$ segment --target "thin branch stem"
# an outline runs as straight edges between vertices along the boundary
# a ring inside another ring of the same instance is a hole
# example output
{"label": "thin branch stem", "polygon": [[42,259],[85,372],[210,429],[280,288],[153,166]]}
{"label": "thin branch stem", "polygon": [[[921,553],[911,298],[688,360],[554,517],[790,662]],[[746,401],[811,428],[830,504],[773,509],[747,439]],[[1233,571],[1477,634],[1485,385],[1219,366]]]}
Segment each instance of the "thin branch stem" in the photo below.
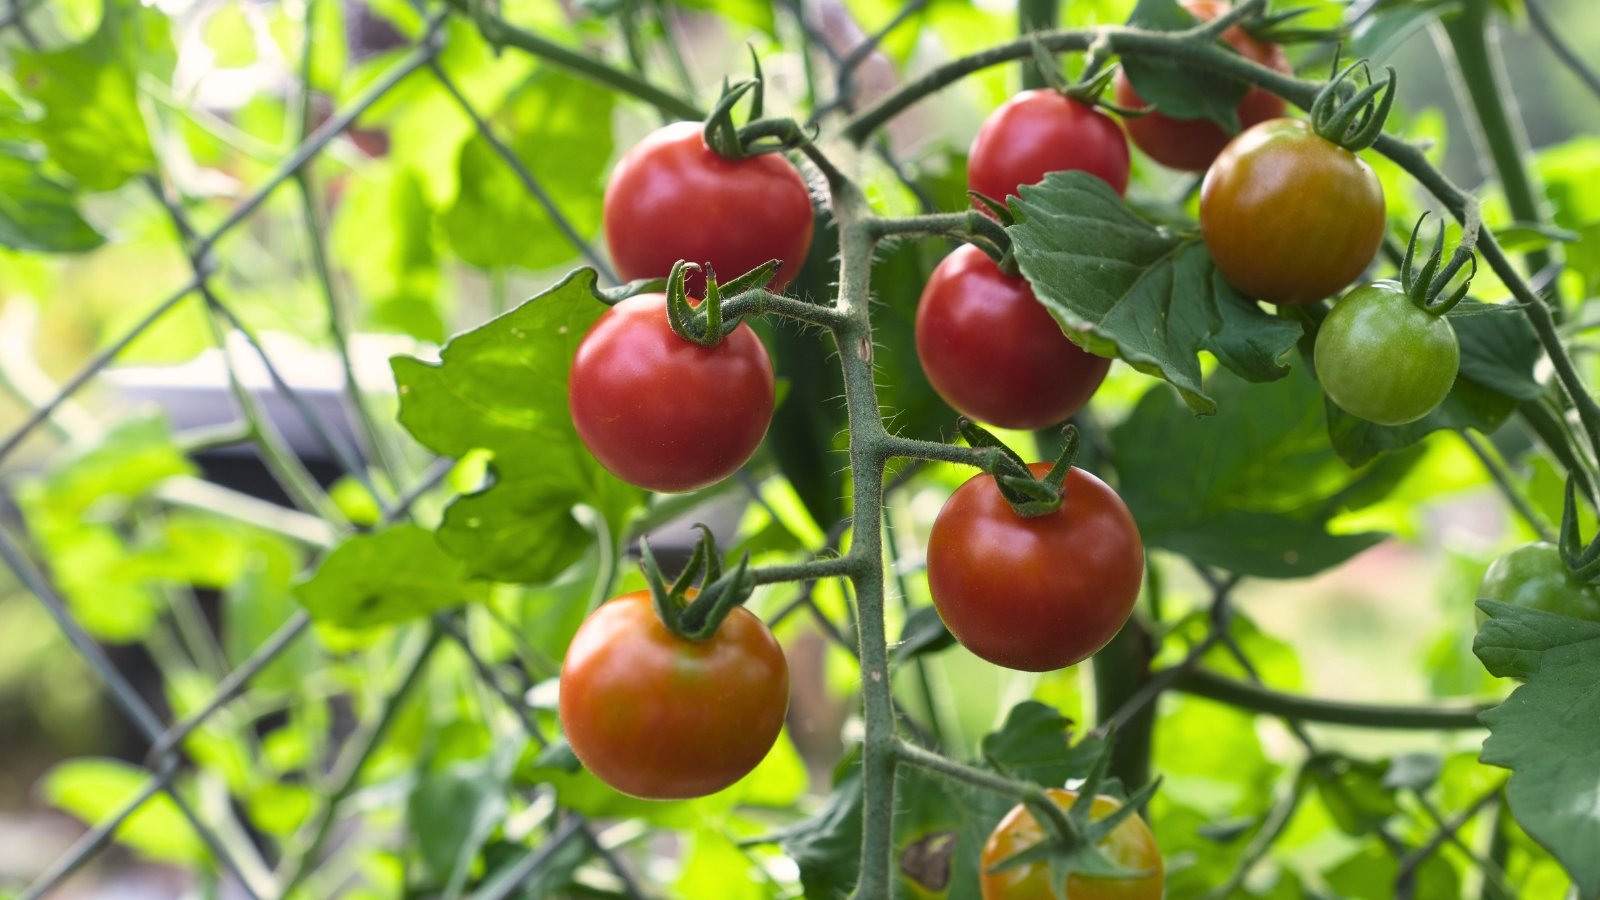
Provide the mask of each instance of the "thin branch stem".
{"label": "thin branch stem", "polygon": [[1196,668],[1185,673],[1172,684],[1173,689],[1262,713],[1314,722],[1379,729],[1426,730],[1471,730],[1483,728],[1477,717],[1494,704],[1417,706],[1368,704],[1312,698],[1279,692],[1217,674],[1203,668]]}
{"label": "thin branch stem", "polygon": [[1522,6],[1535,33],[1547,44],[1557,57],[1596,97],[1600,99],[1600,74],[1586,63],[1562,38],[1542,7],[1542,3],[1537,0],[1524,0]]}
{"label": "thin branch stem", "polygon": [[1460,435],[1463,441],[1479,460],[1509,504],[1542,541],[1554,542],[1556,538],[1548,523],[1534,509],[1513,482],[1512,476],[1494,451],[1483,439],[1468,431],[1461,431]]}
{"label": "thin branch stem", "polygon": [[667,91],[623,70],[610,65],[594,55],[561,45],[542,36],[517,27],[490,11],[489,5],[468,0],[446,0],[448,5],[475,22],[484,38],[492,45],[514,47],[529,53],[552,65],[599,84],[605,85],[680,118],[692,120],[702,120],[705,114],[690,100]]}

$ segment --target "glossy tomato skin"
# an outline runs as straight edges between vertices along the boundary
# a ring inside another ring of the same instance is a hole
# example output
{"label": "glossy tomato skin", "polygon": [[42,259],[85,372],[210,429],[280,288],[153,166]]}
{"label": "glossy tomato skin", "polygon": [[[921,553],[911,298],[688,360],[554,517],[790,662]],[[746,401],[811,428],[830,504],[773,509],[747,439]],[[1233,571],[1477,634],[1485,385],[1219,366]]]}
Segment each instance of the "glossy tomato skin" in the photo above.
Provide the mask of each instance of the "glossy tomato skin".
{"label": "glossy tomato skin", "polygon": [[1353,153],[1318,136],[1301,120],[1274,119],[1249,128],[1230,142],[1206,174],[1201,191],[1200,220],[1204,240],[1217,267],[1233,286],[1251,298],[1287,305],[1309,304],[1333,295],[1359,277],[1374,258],[1385,230],[1385,205],[1381,185],[1370,167]]}
{"label": "glossy tomato skin", "polygon": [[[1133,815],[1121,822],[1099,844],[1099,848],[1114,862],[1129,870],[1149,873],[1142,877],[1129,879],[1096,878],[1076,873],[1068,877],[1065,893],[1066,900],[1161,900],[1164,887],[1164,865],[1153,834],[1140,815]],[[980,884],[982,900],[1057,900],[1051,888],[1048,863],[1041,862],[999,872],[989,872],[995,866],[1045,840],[1045,832],[1027,807],[1019,803],[1003,818],[982,848]],[[1103,819],[1123,805],[1113,797],[1098,795],[1092,800],[1091,820]],[[1056,805],[1067,810],[1079,795],[1074,791],[1052,788],[1047,793]]]}
{"label": "glossy tomato skin", "polygon": [[715,347],[705,348],[682,339],[670,329],[664,294],[644,294],[621,301],[601,315],[581,341],[569,375],[569,409],[580,438],[604,467],[627,482],[653,491],[686,492],[715,483],[737,471],[759,447],[771,419],[775,400],[773,367],[761,340],[743,323]]}
{"label": "glossy tomato skin", "polygon": [[[1115,492],[1093,475],[1073,467],[1066,481],[1064,503],[1050,515],[1027,518],[1011,509],[989,474],[975,476],[952,493],[933,524],[926,553],[929,589],[940,616],[957,640],[974,654],[997,665],[1024,671],[1049,671],[1078,663],[1108,643],[1129,618],[1143,580],[1143,545],[1132,516]],[[1049,463],[1034,463],[1030,469],[1040,478],[1051,469]]]}
{"label": "glossy tomato skin", "polygon": [[1499,558],[1486,571],[1478,592],[1478,598],[1496,601],[1592,621],[1600,622],[1600,586],[1579,581],[1561,558],[1558,547],[1548,542],[1537,542],[1522,546]]}
{"label": "glossy tomato skin", "polygon": [[789,674],[783,651],[763,622],[742,607],[735,608],[710,640],[692,641],[672,635],[658,619],[648,590],[623,595],[600,606],[581,626],[568,649],[561,675],[559,714],[565,734],[579,760],[596,776],[620,792],[644,799],[672,800],[706,796],[733,784],[761,763],[779,735],[789,703]]}
{"label": "glossy tomato skin", "polygon": [[1432,315],[1417,307],[1396,283],[1381,282],[1359,288],[1342,298],[1320,326],[1315,343],[1314,360],[1318,378],[1329,397],[1343,410],[1377,424],[1396,426],[1421,419],[1441,404],[1454,384],[1459,367],[1459,345],[1452,326],[1444,317]]}
{"label": "glossy tomato skin", "polygon": [[1111,361],[1084,351],[1071,342],[1022,277],[1005,275],[987,255],[972,245],[962,245],[937,265],[922,293],[915,322],[916,347],[921,364],[933,387],[953,408],[973,419],[1010,429],[1035,429],[1061,422],[1073,415],[1089,400],[1106,375]]}
{"label": "glossy tomato skin", "polygon": [[[678,122],[656,130],[628,152],[613,169],[604,194],[603,220],[607,243],[619,274],[626,280],[667,276],[678,259],[700,264],[710,263],[720,280],[727,281],[775,258],[784,261],[770,287],[781,292],[797,274],[810,248],[815,223],[811,198],[801,174],[781,154],[766,153],[734,161],[721,156],[704,144],[700,123]],[[690,275],[690,294],[702,295],[703,275]]]}
{"label": "glossy tomato skin", "polygon": [[[1142,116],[1127,118],[1124,123],[1129,137],[1146,155],[1167,168],[1202,173],[1226,146],[1231,136],[1215,123],[1204,119],[1179,120],[1154,111]],[[1257,40],[1237,24],[1225,30],[1221,36],[1234,50],[1249,60],[1286,74],[1292,71],[1283,49],[1278,44]],[[1242,129],[1284,115],[1287,106],[1281,98],[1258,87],[1250,87],[1236,108]],[[1120,69],[1114,79],[1114,95],[1117,106],[1130,109],[1143,109],[1146,104]],[[1186,0],[1182,5],[1200,21],[1210,21],[1229,9],[1229,5],[1221,0]]]}
{"label": "glossy tomato skin", "polygon": [[1116,121],[1088,105],[1048,89],[1022,91],[1001,105],[985,120],[972,143],[968,160],[969,188],[1001,202],[1009,195],[1017,195],[1020,185],[1035,184],[1051,171],[1082,170],[1103,179],[1120,195],[1126,192],[1130,163],[1126,138]]}

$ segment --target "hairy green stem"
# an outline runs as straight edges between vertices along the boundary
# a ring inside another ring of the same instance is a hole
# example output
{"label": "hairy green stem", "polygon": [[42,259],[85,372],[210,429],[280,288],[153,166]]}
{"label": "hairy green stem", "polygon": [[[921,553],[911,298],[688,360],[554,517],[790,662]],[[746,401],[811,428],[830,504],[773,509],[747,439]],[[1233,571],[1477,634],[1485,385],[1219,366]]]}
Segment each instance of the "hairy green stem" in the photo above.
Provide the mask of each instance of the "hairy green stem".
{"label": "hairy green stem", "polygon": [[1477,717],[1494,704],[1417,706],[1368,704],[1312,698],[1283,693],[1217,674],[1201,667],[1185,673],[1172,685],[1175,690],[1262,713],[1312,722],[1381,729],[1422,730],[1469,730],[1483,728]]}
{"label": "hairy green stem", "polygon": [[1533,29],[1559,59],[1596,97],[1600,99],[1600,73],[1586,63],[1561,37],[1556,27],[1549,20],[1542,8],[1542,4],[1536,0],[1524,0],[1522,6]]}

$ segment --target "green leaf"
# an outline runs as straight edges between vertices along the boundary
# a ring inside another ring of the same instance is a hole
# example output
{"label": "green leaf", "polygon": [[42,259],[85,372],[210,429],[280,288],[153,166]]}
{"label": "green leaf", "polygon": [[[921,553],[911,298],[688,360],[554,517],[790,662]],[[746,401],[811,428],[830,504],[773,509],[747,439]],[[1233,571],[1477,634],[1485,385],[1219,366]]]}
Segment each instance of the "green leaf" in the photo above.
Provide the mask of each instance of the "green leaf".
{"label": "green leaf", "polygon": [[24,93],[37,102],[44,112],[34,132],[48,150],[50,160],[90,191],[114,189],[133,177],[154,170],[155,160],[137,97],[137,80],[142,70],[168,68],[172,55],[167,18],[155,10],[146,9],[136,0],[111,0],[95,33],[81,44],[50,51],[16,50],[12,74]]}
{"label": "green leaf", "polygon": [[1600,137],[1586,133],[1565,143],[1540,151],[1535,162],[1539,180],[1551,202],[1555,225],[1575,234],[1578,240],[1563,246],[1566,267],[1581,279],[1586,296],[1593,296],[1600,288],[1600,193],[1594,190],[1593,176],[1600,161]]}
{"label": "green leaf", "polygon": [[784,831],[780,837],[782,849],[797,865],[804,894],[807,898],[842,897],[849,893],[856,883],[861,850],[863,797],[859,764],[850,764],[837,781],[823,808],[815,814]]}
{"label": "green leaf", "polygon": [[1328,522],[1344,508],[1359,506],[1368,494],[1381,496],[1410,465],[1411,458],[1398,458],[1353,472],[1335,454],[1326,434],[1319,387],[1297,369],[1289,378],[1263,385],[1251,385],[1220,370],[1208,382],[1222,412],[1204,420],[1185,415],[1172,393],[1158,388],[1147,392],[1129,417],[1112,432],[1120,492],[1133,514],[1146,543],[1240,574],[1274,578],[1304,577],[1337,565],[1382,540],[1382,533],[1332,534]]}
{"label": "green leaf", "polygon": [[675,897],[716,898],[720,900],[765,900],[773,895],[772,885],[747,853],[721,832],[707,827],[694,832],[683,870],[675,885]]}
{"label": "green leaf", "polygon": [[65,186],[49,178],[41,171],[39,154],[27,145],[0,140],[0,245],[19,250],[43,252],[78,252],[91,249],[104,243],[104,238],[85,220],[77,209],[73,192]]}
{"label": "green leaf", "polygon": [[[137,796],[153,776],[149,772],[127,763],[111,759],[79,758],[56,765],[40,782],[40,789],[46,801],[91,825],[109,818]],[[191,868],[199,867],[208,857],[205,847],[170,796],[157,792],[124,821],[115,834],[116,840],[151,859]]]}
{"label": "green leaf", "polygon": [[453,895],[465,884],[474,861],[491,834],[504,820],[508,811],[509,773],[520,751],[519,747],[476,760],[456,762],[436,771],[422,773],[407,799],[407,812],[410,834],[416,842],[417,856],[432,885],[442,886],[447,895]]}
{"label": "green leaf", "polygon": [[[1396,880],[1399,874],[1399,864],[1394,853],[1374,839],[1358,851],[1328,870],[1325,875],[1328,885],[1338,892],[1337,896],[1351,900],[1392,900],[1396,895]],[[1434,854],[1415,869],[1414,888],[1410,896],[1418,900],[1459,900],[1462,895],[1459,875],[1442,855]]]}
{"label": "green leaf", "polygon": [[[1241,128],[1236,108],[1249,87],[1246,83],[1205,71],[1184,62],[1155,56],[1129,55],[1120,58],[1121,67],[1142,100],[1159,108],[1162,114],[1175,119],[1207,119],[1219,125],[1230,134],[1236,134]],[[1139,0],[1127,23],[1130,27],[1156,31],[1182,31],[1195,27],[1199,21],[1175,0]]]}
{"label": "green leaf", "polygon": [[132,642],[146,635],[165,604],[145,583],[153,574],[143,556],[133,553],[121,531],[110,522],[132,501],[144,496],[170,477],[192,474],[195,470],[174,443],[165,419],[141,415],[118,424],[95,446],[75,456],[40,481],[24,485],[16,495],[32,535],[44,553],[58,587],[79,622],[97,639],[114,643]]}
{"label": "green leaf", "polygon": [[582,268],[518,308],[454,339],[441,351],[441,363],[431,364],[405,356],[391,360],[400,396],[399,422],[425,447],[456,459],[478,449],[492,453],[493,485],[450,503],[438,535],[445,548],[466,562],[471,575],[506,581],[539,582],[551,579],[583,555],[594,536],[572,513],[573,506],[584,503],[600,511],[616,535],[627,513],[641,500],[641,492],[608,474],[585,449],[571,424],[566,395],[568,371],[579,340],[604,308],[594,297],[595,274]]}
{"label": "green leaf", "polygon": [[1272,381],[1288,372],[1283,360],[1302,334],[1299,324],[1269,314],[1234,290],[1216,270],[1197,235],[1181,236],[1151,225],[1132,212],[1103,181],[1080,171],[1049,174],[1038,186],[1025,186],[1017,208],[1021,220],[1010,228],[1017,260],[1041,300],[1078,345],[1101,356],[1119,356],[1137,369],[1173,383],[1195,414],[1216,413],[1217,405],[1202,386],[1198,353],[1208,351],[1228,368],[1253,381]]}
{"label": "green leaf", "polygon": [[1352,837],[1373,833],[1401,811],[1388,780],[1389,763],[1367,761],[1338,756],[1320,761],[1310,767],[1311,782],[1317,789],[1326,808],[1340,829]]}
{"label": "green leaf", "polygon": [[894,645],[892,652],[892,662],[898,666],[916,657],[937,652],[954,645],[955,640],[933,606],[924,606],[917,609],[908,617],[902,629],[900,641]]}
{"label": "green leaf", "polygon": [[1063,787],[1068,777],[1085,772],[1102,747],[1102,742],[1086,740],[1075,747],[1071,745],[1069,733],[1072,722],[1053,708],[1035,701],[1026,701],[1013,707],[1001,729],[984,737],[981,743],[982,756],[995,768],[1013,777],[1032,781],[1047,787]]}
{"label": "green leaf", "polygon": [[[584,238],[593,237],[600,223],[603,174],[613,149],[609,124],[614,95],[602,87],[552,69],[540,69],[512,94],[492,120],[497,133]],[[453,249],[466,261],[485,270],[517,265],[529,269],[549,268],[580,256],[578,252],[548,216],[504,158],[480,133],[463,145],[459,158],[459,194],[441,219]]]}
{"label": "green leaf", "polygon": [[1489,616],[1480,630],[1473,649],[1494,674],[1527,678],[1503,703],[1480,716],[1491,731],[1481,754],[1482,762],[1512,770],[1506,796],[1519,825],[1563,864],[1583,898],[1600,897],[1600,855],[1593,853],[1600,840],[1600,732],[1600,624],[1484,600],[1477,605]]}
{"label": "green leaf", "polygon": [[386,165],[376,167],[353,179],[332,223],[331,249],[357,290],[372,324],[432,342],[442,341],[446,333],[438,298],[442,284],[439,259],[433,236],[434,211],[430,208],[417,175],[409,169]]}
{"label": "green leaf", "polygon": [[[263,555],[252,555],[245,563],[239,577],[224,588],[221,602],[223,648],[230,665],[237,666],[250,656],[283,626],[295,612],[296,606],[286,578],[272,572],[269,560]],[[275,691],[293,693],[303,688],[303,678],[315,668],[317,661],[315,645],[309,636],[302,634],[275,659],[252,678],[249,684],[253,691],[263,694]]]}
{"label": "green leaf", "polygon": [[1518,312],[1504,310],[1480,314],[1449,317],[1461,348],[1460,370],[1453,388],[1440,407],[1418,421],[1400,426],[1384,426],[1368,422],[1341,410],[1330,400],[1326,401],[1330,436],[1341,457],[1353,466],[1362,465],[1381,453],[1409,447],[1434,431],[1473,429],[1491,434],[1505,422],[1520,401],[1537,399],[1543,390],[1534,376],[1534,367],[1542,355],[1538,340],[1526,318]]}
{"label": "green leaf", "polygon": [[440,547],[432,532],[412,524],[402,524],[385,531],[349,537],[322,560],[314,574],[296,587],[296,596],[313,618],[348,628],[366,628],[416,618],[483,597],[485,586],[468,582],[464,565]]}

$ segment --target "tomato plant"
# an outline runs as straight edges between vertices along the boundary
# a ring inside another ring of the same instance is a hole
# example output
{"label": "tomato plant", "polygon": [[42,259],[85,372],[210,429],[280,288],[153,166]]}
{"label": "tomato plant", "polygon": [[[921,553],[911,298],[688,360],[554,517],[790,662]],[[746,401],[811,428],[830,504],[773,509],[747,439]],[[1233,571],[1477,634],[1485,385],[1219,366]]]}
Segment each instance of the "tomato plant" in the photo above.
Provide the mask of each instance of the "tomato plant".
{"label": "tomato plant", "polygon": [[922,292],[917,311],[915,336],[918,358],[933,387],[953,408],[972,418],[1006,428],[1040,428],[1066,420],[1084,406],[1106,376],[1111,361],[1087,353],[1070,341],[1021,277],[1004,274],[991,259],[975,246],[967,245],[952,252],[935,269]]}
{"label": "tomato plant", "polygon": [[1037,183],[1051,171],[1082,170],[1099,177],[1120,194],[1126,191],[1130,169],[1127,140],[1117,122],[1084,102],[1044,88],[1017,93],[988,116],[974,138],[968,157],[968,189],[999,201],[1018,193],[1019,186]]}
{"label": "tomato plant", "polygon": [[[1045,516],[1025,517],[1013,510],[990,475],[975,475],[953,493],[936,518],[928,542],[928,578],[931,597],[949,631],[969,650],[994,664],[1027,671],[1052,671],[1082,661],[1105,645],[1127,621],[1139,592],[1144,566],[1143,546],[1131,515],[1116,493],[1090,473],[1075,468],[1067,475],[1061,507]],[[1051,465],[1037,462],[1030,467],[1036,476],[1047,474]]]}
{"label": "tomato plant", "polygon": [[[812,241],[814,219],[811,198],[804,180],[791,164],[779,154],[762,154],[740,159],[725,158],[706,145],[699,122],[678,122],[658,129],[628,151],[612,171],[604,193],[605,238],[621,277],[628,279],[665,277],[678,260],[710,265],[720,278],[732,278],[775,258],[783,262],[772,288],[782,290],[804,262]],[[697,292],[704,279],[693,275],[690,291]]]}
{"label": "tomato plant", "polygon": [[647,294],[621,301],[600,317],[579,344],[570,375],[568,393],[572,420],[585,446],[613,473],[630,483],[653,490],[671,492],[690,491],[725,479],[743,465],[759,447],[772,416],[775,389],[771,362],[759,338],[743,323],[720,344],[709,348],[689,342],[672,331],[667,316],[665,295]]}
{"label": "tomato plant", "polygon": [[1494,561],[1487,570],[1478,589],[1478,598],[1495,601],[1600,623],[1600,587],[1578,580],[1562,559],[1558,547],[1547,542],[1536,542],[1521,546]]}
{"label": "tomato plant", "polygon": [[[1122,821],[1096,845],[1114,864],[1145,875],[1131,878],[1098,877],[1075,873],[1067,877],[1064,895],[1052,885],[1048,863],[1036,862],[1009,869],[996,869],[999,864],[1042,843],[1046,834],[1031,810],[1019,803],[1001,820],[982,847],[982,900],[1054,900],[1063,896],[1068,900],[1160,900],[1164,895],[1163,861],[1153,833],[1137,813]],[[1091,820],[1103,819],[1123,806],[1114,798],[1098,794],[1092,798]],[[1050,801],[1065,810],[1079,798],[1076,790],[1052,789],[1047,792]]]}
{"label": "tomato plant", "polygon": [[693,798],[723,790],[753,770],[777,740],[788,707],[789,675],[782,649],[759,618],[736,608],[711,639],[696,642],[671,634],[656,616],[649,592],[639,590],[604,603],[581,625],[568,650],[561,674],[561,724],[574,752],[588,770],[619,791],[641,798],[661,800]]}
{"label": "tomato plant", "polygon": [[[1228,144],[1231,136],[1215,123],[1205,119],[1177,119],[1155,110],[1144,115],[1125,119],[1125,127],[1133,143],[1150,158],[1169,168],[1203,173]],[[1221,38],[1246,59],[1284,73],[1292,71],[1281,45],[1255,38],[1236,24],[1223,31]],[[1243,129],[1283,116],[1286,106],[1282,98],[1258,87],[1251,86],[1234,109]],[[1123,71],[1119,69],[1114,82],[1114,98],[1119,106],[1129,109],[1142,109],[1147,106]],[[1216,0],[1184,0],[1182,7],[1204,23],[1229,10],[1229,4]]]}
{"label": "tomato plant", "polygon": [[1279,118],[1252,126],[1231,141],[1208,170],[1201,190],[1200,223],[1207,248],[1219,271],[1247,297],[1292,306],[1319,301],[1343,289],[1366,270],[1382,241],[1385,229],[1385,204],[1382,188],[1372,169],[1356,155],[1313,132],[1308,122]]}
{"label": "tomato plant", "polygon": [[1314,354],[1318,378],[1330,398],[1347,412],[1382,425],[1401,425],[1418,420],[1439,406],[1455,382],[1461,356],[1458,341],[1449,321],[1416,305],[1397,284],[1380,282],[1353,290],[1337,303],[1318,330]]}

